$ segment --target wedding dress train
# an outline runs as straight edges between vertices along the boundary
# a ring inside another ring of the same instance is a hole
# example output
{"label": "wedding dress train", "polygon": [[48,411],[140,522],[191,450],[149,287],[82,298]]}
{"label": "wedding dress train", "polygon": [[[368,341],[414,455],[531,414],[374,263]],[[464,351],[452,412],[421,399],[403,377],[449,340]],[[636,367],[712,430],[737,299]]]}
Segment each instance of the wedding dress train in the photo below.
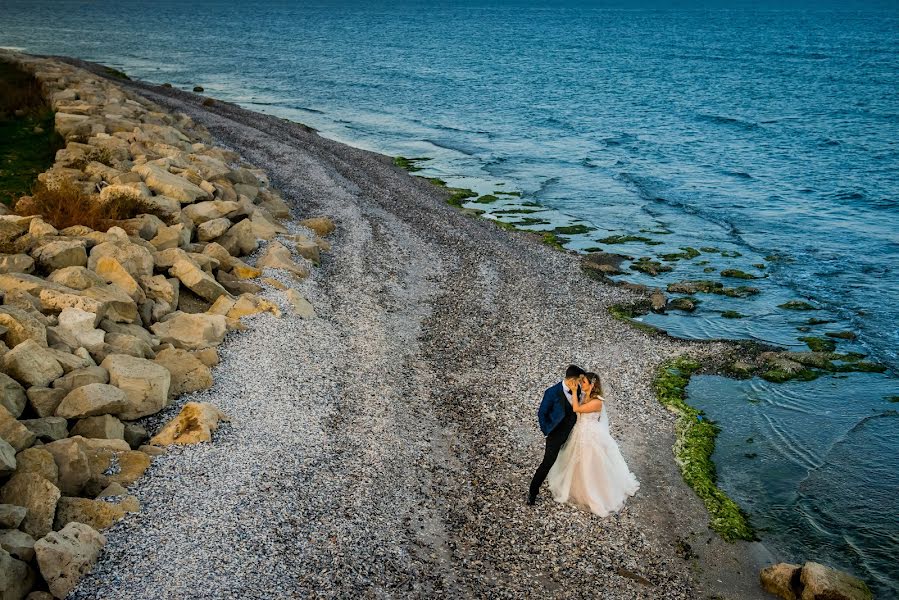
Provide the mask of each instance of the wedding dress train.
{"label": "wedding dress train", "polygon": [[570,435],[548,475],[547,482],[555,500],[561,503],[570,503],[586,509],[600,516],[606,516],[621,509],[629,496],[633,496],[639,488],[639,483],[628,467],[615,441],[610,434],[606,411],[604,406],[600,413],[581,413]]}

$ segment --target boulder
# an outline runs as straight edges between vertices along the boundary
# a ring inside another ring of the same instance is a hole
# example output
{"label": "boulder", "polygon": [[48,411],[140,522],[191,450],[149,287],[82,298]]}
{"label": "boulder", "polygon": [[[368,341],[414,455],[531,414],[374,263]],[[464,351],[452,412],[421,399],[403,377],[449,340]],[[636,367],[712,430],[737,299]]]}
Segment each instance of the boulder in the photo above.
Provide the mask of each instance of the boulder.
{"label": "boulder", "polygon": [[43,347],[47,345],[46,327],[38,318],[24,309],[8,305],[0,306],[0,325],[6,329],[3,339],[7,346],[12,348],[29,339],[33,340]]}
{"label": "boulder", "polygon": [[73,590],[84,575],[90,572],[97,560],[106,541],[105,537],[86,524],[73,522],[66,525],[61,531],[49,533],[45,538],[38,540],[35,544],[35,552],[40,571],[54,597],[63,599]]}
{"label": "boulder", "polygon": [[12,504],[0,504],[0,528],[11,529],[17,529],[24,519],[27,513],[27,509],[25,507]]}
{"label": "boulder", "polygon": [[871,600],[873,597],[872,593],[863,581],[846,573],[815,562],[806,562],[801,569],[800,582],[802,589],[800,600]]}
{"label": "boulder", "polygon": [[221,315],[191,314],[176,312],[166,317],[165,321],[152,325],[151,330],[160,338],[163,343],[169,343],[178,348],[189,350],[196,350],[219,345],[223,340],[227,330],[227,322],[225,317]]}
{"label": "boulder", "polygon": [[4,407],[16,418],[20,417],[26,405],[26,393],[24,388],[17,382],[5,374],[0,373],[0,404]]}
{"label": "boulder", "polygon": [[129,295],[129,297],[137,303],[143,302],[146,298],[143,290],[136,280],[117,259],[111,256],[100,256],[94,266],[95,272],[107,283],[113,284]]}
{"label": "boulder", "polygon": [[55,485],[59,484],[58,483],[59,472],[52,454],[43,447],[32,447],[19,452],[16,456],[16,467],[15,474],[28,473],[33,473],[43,477]]}
{"label": "boulder", "polygon": [[132,449],[137,449],[142,445],[149,440],[149,435],[145,427],[135,422],[128,422],[124,424],[124,439]]}
{"label": "boulder", "polygon": [[223,217],[204,222],[197,227],[197,238],[202,242],[207,242],[218,238],[226,233],[231,226],[231,221]]}
{"label": "boulder", "polygon": [[96,328],[101,316],[75,308],[65,308],[59,314],[56,332],[67,344],[74,348],[83,347],[92,352],[102,347],[105,337],[105,331]]}
{"label": "boulder", "polygon": [[159,165],[148,164],[136,165],[132,170],[140,174],[149,188],[158,194],[175,199],[184,204],[189,204],[199,200],[205,200],[210,198],[211,194],[184,178],[171,173]]}
{"label": "boulder", "polygon": [[230,255],[235,256],[240,256],[247,255],[255,251],[258,246],[258,242],[254,232],[252,222],[248,219],[244,219],[230,228],[225,234],[218,238],[217,243],[227,250]]}
{"label": "boulder", "polygon": [[150,359],[155,358],[155,353],[147,342],[140,338],[128,334],[118,333],[110,333],[106,335],[106,343],[102,352],[98,354],[97,360],[101,361],[110,354],[125,354],[141,358],[146,358]]}
{"label": "boulder", "polygon": [[54,529],[61,529],[71,522],[83,523],[97,530],[102,530],[107,528],[130,512],[137,512],[141,509],[137,498],[133,496],[128,496],[117,502],[112,502],[104,500],[73,497],[61,497],[58,503],[54,524]]}
{"label": "boulder", "polygon": [[32,273],[34,269],[34,260],[26,254],[5,254],[0,257],[0,273]]}
{"label": "boulder", "polygon": [[80,241],[54,241],[41,246],[32,252],[33,257],[39,266],[48,271],[75,266],[85,266],[87,263],[87,254],[85,248],[84,243]]}
{"label": "boulder", "polygon": [[54,312],[58,313],[67,308],[73,308],[96,315],[96,321],[102,319],[108,312],[108,302],[97,298],[95,294],[89,292],[99,288],[89,288],[83,291],[72,290],[68,291],[63,291],[52,289],[41,290],[39,296],[42,309],[47,312]]}
{"label": "boulder", "polygon": [[[56,409],[66,394],[68,390],[43,387],[30,387],[26,393],[30,405],[36,414],[40,417],[54,416]],[[54,382],[54,385],[61,380],[68,376],[64,376]]]}
{"label": "boulder", "polygon": [[313,306],[297,291],[293,289],[288,289],[283,292],[283,295],[289,304],[294,315],[304,319],[309,318],[313,318],[315,315]]}
{"label": "boulder", "polygon": [[26,562],[13,557],[8,551],[0,547],[0,597],[4,600],[23,600],[34,585],[35,579],[35,574]]}
{"label": "boulder", "polygon": [[304,226],[313,231],[319,236],[324,237],[331,233],[337,228],[331,219],[327,217],[317,217],[303,220],[300,221],[300,225]]}
{"label": "boulder", "polygon": [[32,339],[28,339],[14,347],[2,357],[3,370],[9,375],[18,381],[29,386],[46,387],[53,381],[64,374],[64,370],[51,352]]}
{"label": "boulder", "polygon": [[280,309],[273,303],[254,294],[241,294],[227,312],[226,315],[229,319],[239,319],[243,317],[264,312],[269,312],[278,317],[281,317]]}
{"label": "boulder", "polygon": [[294,245],[294,251],[299,255],[311,261],[316,264],[320,264],[320,256],[321,248],[317,242],[303,235],[292,235],[287,237]]}
{"label": "boulder", "polygon": [[154,275],[156,276],[142,278],[140,283],[148,299],[155,301],[161,301],[165,302],[171,306],[176,306],[178,302],[178,295],[180,283],[176,278],[168,279],[163,275]]}
{"label": "boulder", "polygon": [[226,201],[217,200],[213,201],[200,202],[186,206],[182,209],[182,214],[193,223],[197,225],[218,219],[225,218],[235,215],[241,208],[239,203],[235,201]]}
{"label": "boulder", "polygon": [[208,389],[213,383],[211,369],[191,353],[185,350],[176,348],[168,348],[157,353],[155,362],[166,368],[171,373],[171,385],[169,393],[172,398],[184,393],[189,393]]}
{"label": "boulder", "polygon": [[178,278],[180,282],[198,296],[208,302],[214,302],[219,296],[227,295],[227,291],[213,278],[207,273],[201,269],[192,261],[188,259],[178,259],[174,264],[169,271],[171,275]]}
{"label": "boulder", "polygon": [[38,439],[44,442],[50,442],[68,437],[68,424],[65,418],[52,416],[35,419],[21,420],[19,422],[35,435]]}
{"label": "boulder", "polygon": [[760,581],[764,590],[785,600],[798,600],[799,596],[800,580],[799,582],[801,566],[787,563],[779,563],[763,569],[760,573]]}
{"label": "boulder", "polygon": [[39,475],[32,473],[21,473],[13,476],[0,490],[0,502],[25,507],[27,512],[19,528],[38,540],[51,531],[57,503],[60,496],[60,490],[53,484]]}
{"label": "boulder", "polygon": [[79,420],[72,429],[71,435],[79,435],[83,437],[97,439],[125,439],[124,434],[124,424],[114,416],[107,414],[97,416],[87,417]]}
{"label": "boulder", "polygon": [[17,469],[17,465],[16,452],[15,448],[8,443],[4,439],[0,438],[0,476],[5,476],[13,472]]}
{"label": "boulder", "polygon": [[25,532],[17,530],[0,530],[0,548],[1,548],[17,559],[27,562],[31,560],[34,556],[34,546],[35,540]]}
{"label": "boulder", "polygon": [[75,388],[67,394],[57,408],[56,415],[68,419],[79,419],[98,415],[111,414],[118,414],[129,409],[131,405],[125,391],[115,386],[101,383],[92,383]]}
{"label": "boulder", "polygon": [[278,242],[271,242],[266,249],[264,254],[257,260],[256,266],[260,268],[272,268],[285,270],[300,278],[305,278],[310,274],[307,266],[294,263],[290,250]]}
{"label": "boulder", "polygon": [[97,264],[102,257],[106,256],[116,259],[121,266],[136,280],[153,275],[154,263],[152,252],[143,246],[125,241],[117,241],[100,243],[92,248],[88,262],[88,268],[96,272]]}
{"label": "boulder", "polygon": [[86,267],[76,266],[56,270],[48,276],[48,281],[79,291],[95,286],[101,285],[105,282],[101,277]]}
{"label": "boulder", "polygon": [[59,402],[64,398],[66,394],[79,387],[94,383],[109,384],[109,375],[106,369],[98,366],[92,366],[74,370],[53,382],[53,388],[60,393]]}
{"label": "boulder", "polygon": [[121,419],[130,420],[156,413],[167,404],[171,376],[168,370],[152,361],[127,355],[114,354],[106,357],[100,366],[109,371],[110,383],[123,390],[126,397],[126,407],[117,413]]}
{"label": "boulder", "polygon": [[129,486],[141,477],[151,463],[152,459],[147,453],[140,451],[129,450],[118,455],[118,472],[103,478],[104,487],[110,483],[118,483],[124,486]]}
{"label": "boulder", "polygon": [[171,226],[163,227],[159,229],[156,236],[150,240],[150,243],[159,251],[186,246],[190,243],[191,235],[191,230],[187,228],[181,222]]}
{"label": "boulder", "polygon": [[115,285],[104,285],[86,289],[82,292],[83,297],[95,300],[106,307],[105,316],[110,320],[117,322],[124,322],[131,323],[139,320],[137,303],[123,290]]}
{"label": "boulder", "polygon": [[19,421],[5,408],[0,405],[0,439],[4,440],[18,452],[33,445],[37,437]]}
{"label": "boulder", "polygon": [[182,409],[178,416],[173,419],[155,436],[150,440],[150,444],[163,446],[172,444],[187,445],[211,441],[212,434],[217,428],[220,420],[228,421],[227,416],[215,406],[209,403],[188,402]]}
{"label": "boulder", "polygon": [[83,445],[78,441],[83,438],[75,437],[60,440],[47,444],[42,448],[52,455],[58,470],[57,484],[62,493],[69,495],[78,495],[91,477],[91,471],[87,456],[83,450]]}

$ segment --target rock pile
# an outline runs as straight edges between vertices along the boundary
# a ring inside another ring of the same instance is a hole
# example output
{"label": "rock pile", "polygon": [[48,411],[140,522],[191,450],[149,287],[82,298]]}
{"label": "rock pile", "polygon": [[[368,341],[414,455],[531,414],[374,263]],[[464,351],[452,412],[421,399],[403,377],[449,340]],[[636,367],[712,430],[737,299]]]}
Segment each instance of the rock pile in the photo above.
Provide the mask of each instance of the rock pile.
{"label": "rock pile", "polygon": [[[291,214],[263,171],[241,162],[236,153],[214,146],[208,133],[184,115],[170,115],[155,105],[79,68],[2,50],[0,59],[17,63],[37,78],[55,113],[56,128],[66,141],[52,168],[39,176],[39,184],[50,190],[74,187],[102,208],[124,197],[141,209],[135,215],[98,230],[80,224],[58,229],[40,214],[32,197],[21,197],[12,213],[0,215],[0,582],[1,598],[64,598],[96,560],[106,539],[98,532],[140,506],[126,488],[141,476],[164,444],[209,441],[223,414],[212,405],[193,403],[154,437],[136,420],[158,412],[179,395],[210,388],[218,347],[229,331],[243,328],[241,317],[266,311],[281,316],[278,305],[259,296],[262,268],[276,268],[304,278],[329,245],[321,238],[335,227],[326,217],[309,220],[305,235],[288,232],[283,221]],[[304,318],[314,315],[311,306],[292,289],[282,290],[283,304]],[[243,260],[259,246],[271,240],[254,266]]]}

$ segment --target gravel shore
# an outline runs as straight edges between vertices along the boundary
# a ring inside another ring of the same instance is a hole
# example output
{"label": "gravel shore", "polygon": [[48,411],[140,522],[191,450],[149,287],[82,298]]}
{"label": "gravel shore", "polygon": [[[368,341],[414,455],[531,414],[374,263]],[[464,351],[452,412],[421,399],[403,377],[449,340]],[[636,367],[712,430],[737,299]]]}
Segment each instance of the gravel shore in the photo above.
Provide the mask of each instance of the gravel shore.
{"label": "gravel shore", "polygon": [[[299,217],[329,215],[339,226],[321,266],[307,281],[281,280],[303,292],[317,310],[315,319],[261,315],[249,319],[250,328],[225,342],[212,389],[187,397],[154,418],[161,424],[186,400],[212,401],[232,417],[208,444],[169,451],[133,488],[143,507],[105,532],[109,541],[99,563],[73,594],[74,598],[465,597],[526,598],[765,598],[756,582],[762,549],[756,544],[726,544],[708,529],[705,508],[683,482],[671,452],[673,418],[655,399],[650,382],[659,362],[686,351],[714,351],[714,344],[691,344],[645,334],[609,317],[607,305],[630,299],[630,293],[583,277],[577,257],[547,248],[527,234],[506,232],[444,204],[441,190],[394,167],[389,158],[323,139],[303,126],[220,103],[204,108],[200,96],[135,82],[120,82],[163,106],[189,114],[223,144],[267,171]],[[609,413],[613,432],[642,487],[621,513],[604,519],[553,502],[545,488],[535,507],[525,506],[526,488],[544,450],[535,414],[543,389],[557,382],[565,366],[572,362],[600,372],[610,384]]]}

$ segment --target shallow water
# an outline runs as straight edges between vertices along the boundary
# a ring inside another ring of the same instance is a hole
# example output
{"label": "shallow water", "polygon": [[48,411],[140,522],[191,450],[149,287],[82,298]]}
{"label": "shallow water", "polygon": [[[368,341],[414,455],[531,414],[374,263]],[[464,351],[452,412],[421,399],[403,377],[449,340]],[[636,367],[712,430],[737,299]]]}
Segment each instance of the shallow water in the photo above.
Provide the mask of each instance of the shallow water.
{"label": "shallow water", "polygon": [[[899,11],[888,1],[875,10],[856,3],[841,12],[796,2],[779,9],[598,9],[572,4],[545,9],[528,3],[319,3],[156,2],[142,7],[99,1],[8,0],[0,4],[0,45],[22,47],[31,52],[67,54],[112,65],[142,79],[189,88],[201,84],[209,95],[314,126],[325,135],[387,154],[431,157],[422,173],[480,192],[521,191],[524,197],[501,196],[497,203],[471,205],[494,212],[539,202],[536,213],[486,215],[510,223],[527,217],[547,220],[535,230],[580,223],[594,229],[587,234],[568,236],[571,249],[600,248],[641,258],[699,248],[699,257],[666,262],[674,269],[655,278],[634,272],[627,279],[657,286],[693,277],[758,287],[761,293],[746,300],[701,294],[697,312],[647,316],[645,320],[683,338],[750,338],[803,350],[799,336],[850,330],[859,334],[856,342],[839,341],[839,350],[863,352],[897,370],[899,343]],[[877,521],[896,506],[879,492],[880,472],[896,473],[899,442],[895,419],[870,420],[856,408],[882,406],[899,388],[893,376],[859,374],[780,386],[697,377],[689,398],[725,426],[716,458],[724,487],[745,505],[768,543],[793,558],[811,558],[846,566],[872,581],[881,593],[899,585],[897,569],[877,547],[895,548],[899,523]],[[753,439],[788,455],[797,448],[817,448],[806,469],[829,482],[803,476],[794,460],[775,470],[760,470],[726,445],[742,427],[747,405],[769,416],[777,426],[761,427]],[[831,439],[813,424],[838,414],[841,429],[857,431],[836,455],[819,447]],[[793,299],[807,299],[820,310],[799,313],[777,307]],[[825,409],[817,403],[825,382],[842,401]],[[760,278],[749,281],[721,277],[722,269],[739,269]],[[628,233],[649,240],[615,244],[597,240]],[[807,410],[781,408],[786,393]],[[727,310],[740,312],[745,318],[721,318]],[[809,317],[832,323],[807,325]],[[830,510],[842,497],[843,511]]]}

